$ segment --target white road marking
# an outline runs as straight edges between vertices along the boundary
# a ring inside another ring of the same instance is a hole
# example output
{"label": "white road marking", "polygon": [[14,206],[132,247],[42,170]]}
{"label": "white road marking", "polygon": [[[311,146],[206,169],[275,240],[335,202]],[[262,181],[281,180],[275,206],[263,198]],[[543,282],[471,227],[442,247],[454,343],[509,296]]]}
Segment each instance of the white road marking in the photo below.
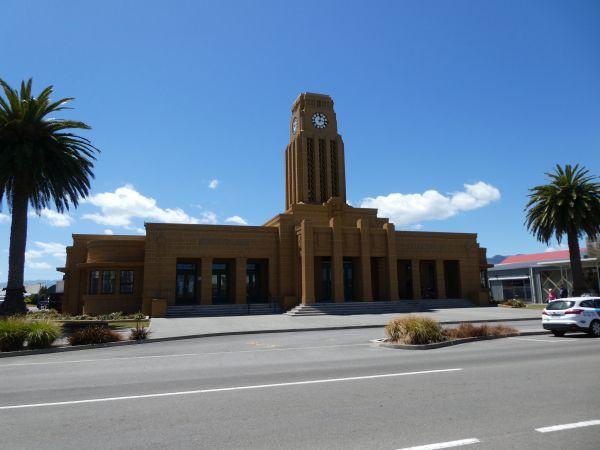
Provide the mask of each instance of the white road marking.
{"label": "white road marking", "polygon": [[0,358],[0,369],[8,367],[29,366],[46,365],[69,364],[126,360],[152,359],[163,358],[193,357],[206,356],[211,356],[227,354],[264,352],[298,350],[324,349],[331,348],[349,347],[356,346],[369,346],[372,344],[364,343],[357,344],[341,344],[326,346],[293,347],[279,348],[260,349],[229,351],[193,353],[157,355],[134,356],[107,358],[55,361],[37,362],[17,363],[3,364]]}
{"label": "white road marking", "polygon": [[443,449],[448,448],[468,445],[475,444],[481,442],[476,438],[469,438],[467,439],[460,440],[438,443],[430,444],[400,449],[398,450],[426,450]]}
{"label": "white road marking", "polygon": [[585,421],[567,424],[557,425],[546,427],[541,428],[537,428],[536,431],[543,433],[579,428],[583,427],[594,426],[600,425],[600,420],[593,420],[589,421]]}
{"label": "white road marking", "polygon": [[571,342],[571,341],[555,339],[557,340],[540,339],[530,338],[525,338],[511,337],[507,339],[509,339],[525,341],[532,341],[539,342],[554,343],[558,342],[562,343]]}
{"label": "white road marking", "polygon": [[464,370],[461,368],[453,368],[449,369],[444,369],[410,372],[385,374],[351,377],[313,380],[257,385],[218,388],[150,394],[115,397],[110,397],[69,401],[1,406],[0,410],[8,410],[52,406],[71,405],[76,404],[95,403],[125,400],[156,398],[221,392],[247,390],[304,385],[363,380],[387,378],[414,375],[454,372]]}

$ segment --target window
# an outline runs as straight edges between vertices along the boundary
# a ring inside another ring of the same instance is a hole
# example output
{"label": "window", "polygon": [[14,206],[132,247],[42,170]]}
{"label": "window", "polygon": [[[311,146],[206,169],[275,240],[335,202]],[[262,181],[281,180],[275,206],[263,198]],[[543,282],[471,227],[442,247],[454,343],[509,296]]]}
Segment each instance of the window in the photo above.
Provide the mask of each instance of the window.
{"label": "window", "polygon": [[100,281],[100,271],[96,270],[90,272],[89,283],[89,294],[93,295],[98,294],[99,287]]}
{"label": "window", "polygon": [[130,270],[120,270],[120,294],[132,294],[134,285],[134,271]]}
{"label": "window", "polygon": [[581,301],[580,304],[581,307],[594,308],[594,301],[592,300],[584,300],[586,301]]}
{"label": "window", "polygon": [[102,280],[102,294],[113,294],[115,289],[116,271],[103,271]]}
{"label": "window", "polygon": [[572,301],[563,301],[557,300],[559,301],[552,301],[547,304],[546,309],[547,310],[565,310],[570,308],[574,306],[576,302]]}

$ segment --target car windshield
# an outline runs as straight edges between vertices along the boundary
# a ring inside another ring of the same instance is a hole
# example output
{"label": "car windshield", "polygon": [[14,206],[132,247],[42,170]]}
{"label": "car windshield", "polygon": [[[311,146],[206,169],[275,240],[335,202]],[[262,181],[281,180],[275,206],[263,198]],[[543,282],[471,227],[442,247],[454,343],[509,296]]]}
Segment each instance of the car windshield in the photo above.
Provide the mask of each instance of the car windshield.
{"label": "car windshield", "polygon": [[546,309],[549,310],[562,310],[570,308],[576,303],[573,301],[553,301],[547,304]]}

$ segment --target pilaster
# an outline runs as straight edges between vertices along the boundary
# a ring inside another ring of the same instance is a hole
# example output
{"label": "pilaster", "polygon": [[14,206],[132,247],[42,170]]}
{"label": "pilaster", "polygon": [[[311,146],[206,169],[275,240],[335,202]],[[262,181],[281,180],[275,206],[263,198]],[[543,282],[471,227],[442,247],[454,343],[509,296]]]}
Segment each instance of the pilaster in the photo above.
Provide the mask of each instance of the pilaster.
{"label": "pilaster", "polygon": [[368,219],[357,219],[357,227],[360,231],[360,275],[361,297],[362,301],[372,301],[371,269],[370,240],[368,224]]}
{"label": "pilaster", "polygon": [[246,271],[247,259],[243,257],[239,257],[235,259],[235,304],[246,304],[247,299],[246,290]]}
{"label": "pilaster", "polygon": [[436,263],[436,282],[437,298],[442,299],[446,298],[445,282],[444,265],[444,261],[437,258]]}
{"label": "pilaster", "polygon": [[411,267],[413,290],[413,299],[420,299],[422,298],[420,278],[420,261],[416,259],[411,259]]}
{"label": "pilaster", "polygon": [[387,235],[387,276],[389,300],[394,301],[399,299],[398,280],[397,260],[396,251],[396,237],[394,223],[387,223],[383,225]]}
{"label": "pilaster", "polygon": [[213,259],[210,257],[203,257],[201,260],[201,289],[200,304],[205,305],[212,305],[212,267]]}
{"label": "pilaster", "polygon": [[332,266],[333,288],[333,298],[334,302],[344,302],[344,291],[343,268],[343,248],[342,225],[341,217],[335,216],[330,219],[330,227],[332,231]]}
{"label": "pilaster", "polygon": [[314,244],[313,229],[309,222],[304,218],[301,223],[301,254],[302,276],[302,304],[311,304],[315,302],[314,273]]}

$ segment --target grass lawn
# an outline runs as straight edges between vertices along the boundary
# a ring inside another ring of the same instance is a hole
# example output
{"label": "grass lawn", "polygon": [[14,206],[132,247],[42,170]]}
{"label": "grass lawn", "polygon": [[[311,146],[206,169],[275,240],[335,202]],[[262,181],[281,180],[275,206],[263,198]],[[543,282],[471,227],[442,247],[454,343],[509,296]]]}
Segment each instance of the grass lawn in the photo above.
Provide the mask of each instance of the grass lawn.
{"label": "grass lawn", "polygon": [[547,304],[527,304],[526,307],[526,309],[542,310],[545,309],[546,305]]}
{"label": "grass lawn", "polygon": [[139,321],[131,320],[132,321],[122,322],[113,322],[109,321],[108,326],[112,329],[124,329],[135,328],[137,322],[141,326],[148,328],[150,324],[150,320],[143,320]]}

